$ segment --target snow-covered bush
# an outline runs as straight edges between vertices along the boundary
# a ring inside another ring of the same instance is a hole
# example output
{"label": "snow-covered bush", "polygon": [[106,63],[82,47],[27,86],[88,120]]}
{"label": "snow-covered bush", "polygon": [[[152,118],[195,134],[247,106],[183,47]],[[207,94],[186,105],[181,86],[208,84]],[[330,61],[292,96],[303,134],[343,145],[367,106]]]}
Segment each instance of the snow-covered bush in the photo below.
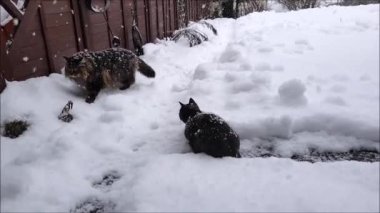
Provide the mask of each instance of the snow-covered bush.
{"label": "snow-covered bush", "polygon": [[340,0],[342,1],[337,4],[347,6],[352,5],[356,5],[373,4],[378,4],[379,2],[379,0]]}
{"label": "snow-covered bush", "polygon": [[319,5],[319,4],[318,0],[278,0],[279,3],[283,4],[286,8],[290,10],[294,10],[310,8],[318,7]]}
{"label": "snow-covered bush", "polygon": [[190,47],[201,44],[203,41],[207,41],[208,39],[208,37],[202,33],[193,29],[183,29],[176,31],[173,35],[172,39],[177,42],[182,38],[186,38],[189,42]]}
{"label": "snow-covered bush", "polygon": [[[191,22],[187,28],[181,29],[174,32],[172,39],[173,40],[177,42],[183,38],[187,39],[189,43],[190,47],[201,44],[204,41],[208,41],[210,35],[217,35],[217,31],[213,25],[203,20],[202,21],[195,23],[196,22]],[[206,32],[211,30],[212,34]]]}

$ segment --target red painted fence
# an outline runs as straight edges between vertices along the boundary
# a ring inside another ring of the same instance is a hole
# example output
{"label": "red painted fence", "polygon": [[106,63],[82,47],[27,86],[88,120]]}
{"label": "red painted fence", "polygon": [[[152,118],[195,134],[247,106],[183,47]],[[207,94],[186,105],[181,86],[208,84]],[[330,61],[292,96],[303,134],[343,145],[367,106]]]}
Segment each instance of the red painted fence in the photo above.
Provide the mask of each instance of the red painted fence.
{"label": "red painted fence", "polygon": [[[1,0],[0,4],[14,17],[18,17],[19,25],[15,28],[12,22],[1,28],[1,55],[0,92],[5,86],[5,81],[24,80],[29,78],[48,75],[53,72],[60,73],[64,65],[63,57],[84,49],[99,50],[111,47],[112,33],[121,39],[121,46],[128,49],[133,49],[131,30],[134,18],[141,33],[144,43],[153,42],[158,38],[169,37],[178,27],[178,0],[92,0],[92,5],[98,5],[101,9],[109,1],[110,5],[104,14],[92,11],[88,4],[87,0],[32,0],[26,1],[25,13],[20,15],[9,0]],[[208,0],[183,0],[186,5],[186,21],[197,20],[203,17],[208,17]],[[6,43],[14,32],[12,44],[7,46]],[[111,30],[108,29],[106,19],[107,19]]]}

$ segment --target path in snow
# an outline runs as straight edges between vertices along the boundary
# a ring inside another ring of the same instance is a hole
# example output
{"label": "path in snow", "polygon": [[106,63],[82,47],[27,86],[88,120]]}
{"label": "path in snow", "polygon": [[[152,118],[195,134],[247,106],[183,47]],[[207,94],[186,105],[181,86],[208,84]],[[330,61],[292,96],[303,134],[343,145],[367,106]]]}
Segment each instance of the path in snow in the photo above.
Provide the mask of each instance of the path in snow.
{"label": "path in snow", "polygon": [[[303,211],[354,211],[358,212],[379,211],[379,163],[345,161],[326,163],[297,162],[289,158],[311,161],[359,159],[364,155],[373,155],[368,161],[378,161],[379,157],[379,5],[352,7],[333,7],[284,13],[267,12],[251,14],[236,20],[226,19],[211,20],[219,32],[218,36],[210,35],[210,41],[190,49],[186,44],[165,41],[144,46],[146,54],[142,58],[157,71],[156,79],[148,79],[137,73],[136,84],[126,91],[105,90],[100,93],[94,104],[85,104],[83,94],[72,82],[57,74],[21,82],[10,82],[1,96],[1,123],[15,119],[26,119],[31,125],[27,132],[17,139],[1,138],[1,210],[6,212],[15,211],[88,211],[92,210],[135,211],[264,211]],[[184,126],[178,118],[179,101],[186,102],[192,96],[203,111],[216,113],[230,123],[240,136],[242,153],[248,156],[280,156],[266,158],[216,159],[200,154],[192,154],[183,134]],[[70,124],[62,122],[56,118],[68,100],[74,101],[73,120]]]}

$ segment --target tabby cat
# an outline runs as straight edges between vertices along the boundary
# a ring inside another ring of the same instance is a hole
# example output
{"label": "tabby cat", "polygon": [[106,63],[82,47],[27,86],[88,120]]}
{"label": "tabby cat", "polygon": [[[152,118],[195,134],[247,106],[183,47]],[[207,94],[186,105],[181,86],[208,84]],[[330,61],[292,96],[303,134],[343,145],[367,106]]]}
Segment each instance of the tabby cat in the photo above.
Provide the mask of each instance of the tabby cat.
{"label": "tabby cat", "polygon": [[131,51],[121,48],[113,48],[95,52],[85,51],[79,52],[70,57],[63,57],[66,59],[65,72],[65,76],[75,81],[79,85],[83,87],[87,90],[88,94],[86,98],[86,103],[92,103],[95,99],[101,89],[106,87],[117,88],[124,90],[130,87],[135,81],[135,72],[138,71],[147,77],[151,78],[155,78],[155,71],[148,65]]}

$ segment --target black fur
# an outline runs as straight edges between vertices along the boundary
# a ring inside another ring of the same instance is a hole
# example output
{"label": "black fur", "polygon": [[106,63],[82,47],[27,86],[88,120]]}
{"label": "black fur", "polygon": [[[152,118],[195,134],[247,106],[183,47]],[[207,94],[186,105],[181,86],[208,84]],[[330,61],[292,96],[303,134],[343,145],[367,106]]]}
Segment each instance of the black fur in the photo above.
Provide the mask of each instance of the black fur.
{"label": "black fur", "polygon": [[223,119],[218,116],[214,114],[208,113],[203,113],[199,108],[195,101],[191,97],[188,104],[182,104],[180,101],[181,107],[179,114],[180,119],[186,124],[185,131],[185,136],[188,140],[193,152],[195,153],[199,153],[203,152],[214,157],[222,157],[227,156],[240,158],[239,147],[240,149],[240,140],[238,135],[234,131]]}

